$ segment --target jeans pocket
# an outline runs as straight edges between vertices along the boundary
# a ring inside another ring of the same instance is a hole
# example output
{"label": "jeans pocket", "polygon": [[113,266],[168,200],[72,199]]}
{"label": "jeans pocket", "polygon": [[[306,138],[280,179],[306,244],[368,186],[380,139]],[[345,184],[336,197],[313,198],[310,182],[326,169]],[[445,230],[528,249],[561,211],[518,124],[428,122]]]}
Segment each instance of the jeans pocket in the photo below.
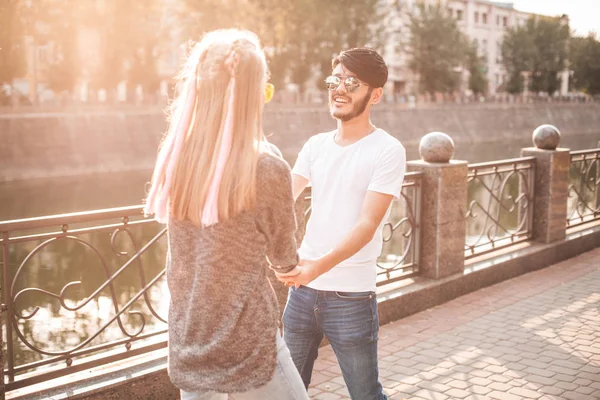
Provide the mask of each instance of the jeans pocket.
{"label": "jeans pocket", "polygon": [[337,298],[348,300],[356,300],[354,301],[363,300],[369,300],[375,297],[375,292],[370,291],[362,292],[346,292],[336,291],[334,292]]}

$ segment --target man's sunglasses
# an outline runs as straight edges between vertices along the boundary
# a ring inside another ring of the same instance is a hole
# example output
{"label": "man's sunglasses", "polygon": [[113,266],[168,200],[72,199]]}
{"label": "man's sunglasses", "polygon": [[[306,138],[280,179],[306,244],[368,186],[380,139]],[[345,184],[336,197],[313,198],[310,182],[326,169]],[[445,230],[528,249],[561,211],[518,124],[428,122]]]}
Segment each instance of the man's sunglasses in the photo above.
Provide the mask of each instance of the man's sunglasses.
{"label": "man's sunglasses", "polygon": [[325,85],[328,90],[332,91],[337,89],[343,81],[346,91],[350,93],[357,91],[361,85],[367,85],[363,83],[357,78],[352,76],[349,76],[342,80],[342,78],[338,76],[328,76],[325,80]]}

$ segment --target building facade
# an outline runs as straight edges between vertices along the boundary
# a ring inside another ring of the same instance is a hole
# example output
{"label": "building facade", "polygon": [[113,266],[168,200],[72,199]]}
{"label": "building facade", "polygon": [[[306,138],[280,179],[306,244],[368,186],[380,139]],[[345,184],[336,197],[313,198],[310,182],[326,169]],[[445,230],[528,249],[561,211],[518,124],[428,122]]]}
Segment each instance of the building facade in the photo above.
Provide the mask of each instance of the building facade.
{"label": "building facade", "polygon": [[[531,17],[537,15],[516,10],[512,3],[485,1],[487,0],[439,0],[448,10],[449,14],[457,20],[458,26],[477,47],[479,55],[486,59],[486,72],[488,83],[488,93],[493,94],[504,91],[507,78],[507,73],[502,63],[501,47],[505,33],[510,28],[523,25]],[[423,0],[400,0],[384,3],[389,7],[393,2],[397,7],[391,8],[393,15],[389,24],[390,30],[389,39],[384,52],[390,68],[388,93],[394,93],[398,95],[410,95],[418,93],[418,77],[409,69],[410,53],[410,26],[409,13],[417,11],[417,5]],[[562,73],[562,81],[561,94],[566,94],[568,89],[568,73]],[[467,92],[468,73],[463,71],[463,83],[460,91]],[[436,4],[438,0],[425,0],[425,4]]]}

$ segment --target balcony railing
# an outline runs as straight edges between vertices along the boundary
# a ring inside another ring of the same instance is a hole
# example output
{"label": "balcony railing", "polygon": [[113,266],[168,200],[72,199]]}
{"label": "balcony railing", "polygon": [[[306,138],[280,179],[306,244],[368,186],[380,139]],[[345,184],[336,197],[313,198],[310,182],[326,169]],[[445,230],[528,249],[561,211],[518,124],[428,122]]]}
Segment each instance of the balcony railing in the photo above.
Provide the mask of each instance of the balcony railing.
{"label": "balcony railing", "polygon": [[571,152],[571,159],[569,175],[569,183],[567,207],[567,227],[570,228],[594,221],[600,220],[600,148],[587,150]]}
{"label": "balcony railing", "polygon": [[467,229],[467,237],[465,249],[465,257],[469,258],[528,240],[532,237],[532,229],[535,165],[535,157],[524,157],[514,159],[469,165],[468,182]]}

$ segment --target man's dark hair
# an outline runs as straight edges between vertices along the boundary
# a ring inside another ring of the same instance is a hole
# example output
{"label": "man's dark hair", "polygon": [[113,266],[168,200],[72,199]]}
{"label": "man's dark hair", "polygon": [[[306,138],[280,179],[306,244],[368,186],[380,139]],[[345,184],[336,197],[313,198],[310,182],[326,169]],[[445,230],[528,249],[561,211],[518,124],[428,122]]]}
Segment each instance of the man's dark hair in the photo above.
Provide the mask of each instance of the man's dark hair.
{"label": "man's dark hair", "polygon": [[332,69],[341,63],[343,67],[356,74],[356,77],[370,86],[376,88],[383,87],[387,81],[388,75],[388,69],[383,59],[374,49],[363,47],[343,51],[332,60]]}

